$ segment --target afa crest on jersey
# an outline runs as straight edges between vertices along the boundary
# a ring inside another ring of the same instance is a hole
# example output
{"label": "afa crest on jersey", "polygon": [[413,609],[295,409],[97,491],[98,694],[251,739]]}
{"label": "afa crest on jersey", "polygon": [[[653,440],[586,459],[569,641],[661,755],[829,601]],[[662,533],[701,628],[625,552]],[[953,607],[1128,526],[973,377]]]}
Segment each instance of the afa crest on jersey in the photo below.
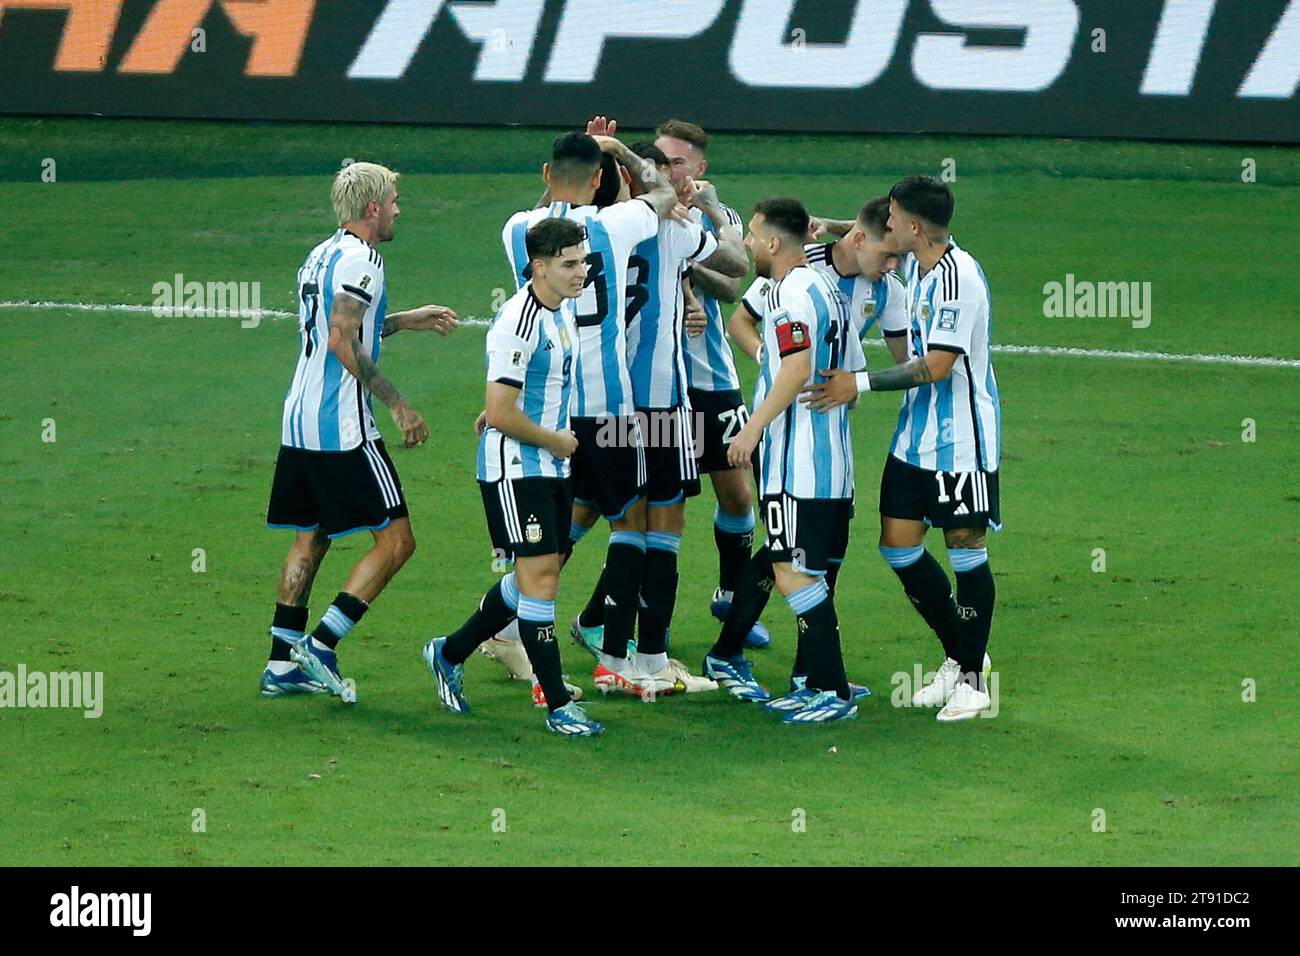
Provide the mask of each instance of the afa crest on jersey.
{"label": "afa crest on jersey", "polygon": [[868,299],[862,303],[861,312],[864,319],[869,319],[874,316],[876,309],[876,304],[874,299]]}

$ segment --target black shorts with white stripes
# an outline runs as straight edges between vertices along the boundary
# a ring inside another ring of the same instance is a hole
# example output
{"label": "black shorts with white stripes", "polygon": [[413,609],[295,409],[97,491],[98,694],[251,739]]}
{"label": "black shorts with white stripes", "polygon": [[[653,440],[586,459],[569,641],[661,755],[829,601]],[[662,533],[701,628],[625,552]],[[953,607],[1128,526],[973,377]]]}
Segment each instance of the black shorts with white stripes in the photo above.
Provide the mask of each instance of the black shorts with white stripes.
{"label": "black shorts with white stripes", "polygon": [[629,507],[645,495],[647,478],[645,451],[638,415],[626,416],[570,417],[570,427],[578,439],[578,446],[570,460],[574,497],[580,503],[597,510],[610,522],[621,519]]}
{"label": "black shorts with white stripes", "polygon": [[331,538],[339,538],[355,532],[379,530],[395,519],[407,517],[409,513],[400,480],[382,441],[364,441],[357,449],[341,452],[315,451],[282,446],[276,464],[267,516],[267,526],[305,531],[322,530]]}
{"label": "black shorts with white stripes", "polygon": [[981,470],[965,472],[930,471],[912,465],[892,455],[887,456],[880,489],[880,513],[886,517],[924,521],[931,526],[941,528],[1000,528],[999,472]]}
{"label": "black shorts with white stripes", "polygon": [[693,412],[692,421],[700,427],[695,439],[699,444],[698,471],[705,473],[728,470],[732,467],[727,460],[728,447],[732,439],[748,421],[749,413],[740,390],[714,391],[690,389],[688,395]]}
{"label": "black shorts with white stripes", "polygon": [[851,523],[854,513],[853,499],[801,499],[782,493],[762,497],[760,513],[766,528],[766,543],[774,563],[790,563],[800,572],[818,575],[828,572],[832,564],[842,563],[847,551]]}
{"label": "black shorts with white stripes", "polygon": [[562,545],[568,544],[572,515],[573,494],[570,479],[541,477],[479,482],[492,544],[498,558],[513,561],[516,556],[533,557],[559,553]]}
{"label": "black shorts with white stripes", "polygon": [[638,409],[636,413],[640,421],[645,450],[647,481],[646,493],[648,506],[666,506],[681,503],[685,498],[697,496],[701,489],[697,452],[699,437],[695,434],[692,412],[683,406],[665,409]]}

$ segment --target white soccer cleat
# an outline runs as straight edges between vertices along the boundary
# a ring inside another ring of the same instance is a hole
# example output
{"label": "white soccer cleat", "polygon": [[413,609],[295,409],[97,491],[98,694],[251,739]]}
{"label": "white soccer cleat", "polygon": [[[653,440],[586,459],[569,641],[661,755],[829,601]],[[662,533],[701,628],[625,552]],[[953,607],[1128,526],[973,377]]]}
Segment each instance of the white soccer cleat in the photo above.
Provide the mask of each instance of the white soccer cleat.
{"label": "white soccer cleat", "polygon": [[717,690],[719,686],[717,682],[708,678],[692,674],[679,660],[670,658],[668,662],[668,670],[680,686],[683,692],[688,694],[713,691]]}
{"label": "white soccer cleat", "polygon": [[973,719],[991,707],[991,697],[987,692],[977,690],[968,683],[962,682],[957,685],[946,705],[938,714],[936,719],[940,722],[953,722]]}
{"label": "white soccer cleat", "polygon": [[490,638],[479,647],[480,653],[502,665],[512,679],[531,682],[533,678],[532,666],[521,641],[503,638],[498,635]]}
{"label": "white soccer cleat", "polygon": [[946,658],[931,682],[914,693],[912,700],[912,707],[939,707],[947,703],[953,693],[960,676],[960,667],[957,661],[951,658]]}
{"label": "white soccer cleat", "polygon": [[[912,707],[939,707],[947,703],[953,694],[960,678],[960,666],[957,661],[947,657],[933,680],[915,693],[912,698]],[[983,664],[983,674],[986,684],[991,670],[991,661],[985,653]]]}
{"label": "white soccer cleat", "polygon": [[679,680],[670,664],[658,671],[649,673],[637,669],[634,673],[625,675],[635,683],[643,701],[652,702],[658,697],[685,692],[685,685]]}

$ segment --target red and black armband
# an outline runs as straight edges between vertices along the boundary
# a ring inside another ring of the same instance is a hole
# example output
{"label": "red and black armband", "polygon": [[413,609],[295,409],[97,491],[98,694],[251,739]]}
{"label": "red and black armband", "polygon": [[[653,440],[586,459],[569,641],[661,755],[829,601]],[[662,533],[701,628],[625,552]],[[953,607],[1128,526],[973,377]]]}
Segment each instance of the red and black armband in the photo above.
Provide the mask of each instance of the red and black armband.
{"label": "red and black armband", "polygon": [[778,345],[779,354],[783,357],[808,349],[810,345],[808,328],[806,324],[787,316],[775,320],[774,329]]}

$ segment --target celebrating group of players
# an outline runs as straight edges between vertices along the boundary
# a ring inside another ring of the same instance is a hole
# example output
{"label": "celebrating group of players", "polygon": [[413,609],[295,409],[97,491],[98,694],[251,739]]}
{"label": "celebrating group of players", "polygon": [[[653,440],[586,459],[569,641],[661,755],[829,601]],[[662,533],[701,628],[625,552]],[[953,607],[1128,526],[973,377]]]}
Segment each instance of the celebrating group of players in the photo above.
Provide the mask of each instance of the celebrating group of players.
{"label": "celebrating group of players", "polygon": [[[756,202],[747,229],[706,179],[708,135],[695,124],[670,119],[651,142],[624,145],[613,122],[597,116],[586,129],[557,138],[542,172],[547,190],[538,204],[509,218],[501,238],[518,291],[498,311],[486,336],[487,379],[476,466],[493,549],[510,571],[494,584],[459,630],[426,642],[422,651],[445,709],[465,714],[463,662],[478,648],[533,685],[533,703],[548,708],[547,728],[572,737],[602,733],[562,671],[554,624],[558,580],[574,547],[603,516],[611,528],[603,571],[570,634],[597,659],[592,681],[599,691],[654,698],[719,689],[778,713],[789,724],[852,719],[867,689],[847,679],[833,597],[853,518],[854,480],[850,411],[864,392],[902,390],[905,395],[880,487],[881,553],[944,648],[945,663],[911,698],[915,706],[940,707],[939,721],[969,720],[990,708],[987,647],[995,596],[984,533],[999,526],[1000,409],[990,354],[991,311],[983,270],[948,234],[954,199],[946,185],[927,177],[906,177],[850,220],[814,219],[796,198]],[[402,329],[451,332],[458,316],[440,305],[389,314],[380,242],[392,239],[397,207],[396,174],[376,164],[355,163],[338,172],[331,195],[340,228],[311,252],[298,275],[301,352],[286,402],[267,524],[297,531],[281,575],[262,694],[331,693],[355,701],[355,687],[339,675],[336,647],[415,549],[403,490],[372,418],[371,395],[380,396],[410,446],[428,438],[427,425],[377,368],[381,339]],[[668,654],[687,498],[699,494],[706,473],[718,500],[713,522],[719,573],[711,609],[723,624],[697,675]],[[797,646],[788,692],[776,698],[753,677],[743,648],[771,642],[760,618],[774,586],[797,617]],[[313,631],[306,634],[310,588],[331,540],[363,529],[375,539]],[[861,340],[878,323],[895,365],[869,373]],[[759,364],[752,413],[741,395],[731,344]],[[923,544],[930,526],[942,528],[957,587]],[[753,475],[767,539],[753,555]],[[742,294],[751,255],[757,278]],[[737,303],[725,326],[721,303]]]}

